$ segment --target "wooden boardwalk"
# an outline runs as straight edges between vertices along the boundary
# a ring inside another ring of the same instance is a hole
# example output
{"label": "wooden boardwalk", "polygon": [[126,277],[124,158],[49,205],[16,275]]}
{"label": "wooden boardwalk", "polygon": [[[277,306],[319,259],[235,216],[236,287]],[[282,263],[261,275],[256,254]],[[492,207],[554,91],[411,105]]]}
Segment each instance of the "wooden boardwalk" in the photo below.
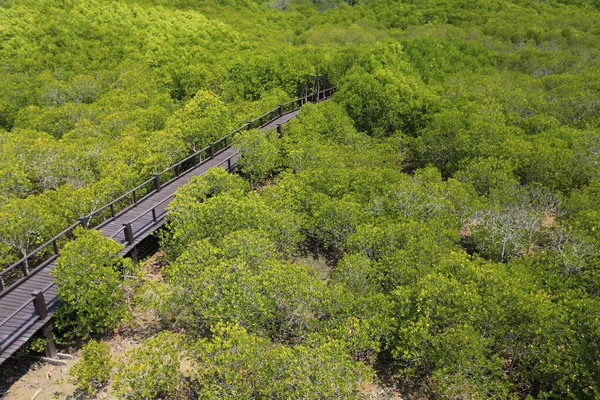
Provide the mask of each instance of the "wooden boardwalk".
{"label": "wooden boardwalk", "polygon": [[[128,254],[135,246],[163,224],[168,205],[179,187],[188,183],[193,177],[204,175],[211,167],[221,166],[229,170],[235,168],[239,154],[233,148],[228,148],[217,154],[213,158],[184,174],[168,185],[162,188],[161,191],[141,200],[136,206],[115,218],[107,221],[96,228],[106,236],[126,246],[121,255]],[[133,240],[127,237],[125,225],[130,223],[133,235]]]}
{"label": "wooden boardwalk", "polygon": [[[31,274],[27,280],[3,296],[0,300],[0,320],[4,320],[25,303],[27,305],[10,318],[0,329],[0,364],[17,350],[30,338],[49,321],[58,304],[58,300],[56,288],[53,284],[54,277],[50,275],[50,270],[54,267],[56,256],[42,268]],[[118,242],[125,245],[122,255],[135,251],[135,246],[163,224],[166,210],[178,187],[187,184],[192,177],[203,175],[209,169],[229,160],[231,169],[235,168],[238,154],[234,149],[228,148],[218,154],[212,159],[182,175],[158,192],[138,202],[136,206],[97,227],[105,236],[114,238]],[[43,295],[49,315],[41,321],[35,310],[32,293],[39,290],[44,290]],[[131,223],[134,241],[130,243],[124,235],[126,223]],[[155,210],[154,215],[150,210]]]}
{"label": "wooden boardwalk", "polygon": [[[126,195],[133,193],[133,204],[129,205],[119,212],[115,213],[114,204],[118,204],[119,198],[96,213],[110,212],[108,218],[94,228],[101,231],[105,235],[126,246],[121,255],[130,254],[135,260],[137,245],[154,231],[163,225],[168,205],[179,187],[186,184],[195,176],[201,176],[213,167],[223,167],[230,171],[236,168],[239,152],[231,147],[231,138],[238,130],[259,127],[265,130],[274,129],[298,115],[301,105],[309,101],[321,101],[330,97],[335,89],[328,90],[292,102],[290,111],[281,106],[267,113],[200,151],[169,168],[171,175],[165,175],[169,180],[164,184],[160,185],[160,176],[155,176],[155,181],[146,181],[156,185],[146,196],[136,200],[136,188]],[[59,251],[55,241],[50,240],[45,246],[54,246],[54,253],[31,271],[25,272],[23,277],[5,288],[0,293],[0,365],[13,354],[38,331],[44,327],[46,337],[50,336],[52,327],[51,318],[59,303],[53,277],[50,275]],[[94,218],[92,215],[68,228],[69,233],[77,225],[85,225]],[[46,348],[48,357],[56,357],[53,343]],[[187,163],[193,163],[180,174],[179,170]],[[209,156],[203,157],[204,149]],[[213,146],[220,143],[219,150]]]}

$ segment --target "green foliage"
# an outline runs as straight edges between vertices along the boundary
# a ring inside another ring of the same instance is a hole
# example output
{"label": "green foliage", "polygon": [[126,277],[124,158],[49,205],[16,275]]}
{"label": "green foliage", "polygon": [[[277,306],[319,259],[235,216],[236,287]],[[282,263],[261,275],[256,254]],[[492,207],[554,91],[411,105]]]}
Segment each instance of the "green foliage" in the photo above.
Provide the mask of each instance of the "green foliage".
{"label": "green foliage", "polygon": [[182,355],[180,351],[182,338],[178,335],[165,331],[153,337],[146,340],[138,347],[127,352],[117,363],[117,370],[113,377],[114,381],[112,387],[116,396],[125,399],[172,398],[185,398],[183,390],[183,375],[181,371]]}
{"label": "green foliage", "polygon": [[[426,273],[414,285],[400,287],[393,293],[398,309],[398,330],[391,342],[393,351],[405,362],[405,372],[417,377],[432,370],[433,388],[441,393],[473,391],[475,397],[487,396],[498,397],[517,396],[524,386],[535,387],[534,395],[544,398],[589,396],[589,384],[595,379],[586,372],[593,368],[585,356],[582,364],[560,364],[558,359],[569,358],[572,351],[577,352],[581,342],[575,338],[578,330],[585,343],[596,341],[594,333],[576,328],[577,322],[563,317],[573,305],[567,302],[553,303],[547,293],[540,291],[522,269],[509,270],[498,264],[486,264],[470,261],[464,256],[456,256],[437,265],[436,272]],[[573,375],[582,377],[579,383],[567,382]],[[559,375],[564,380],[557,384]],[[566,369],[558,372],[559,365]]]}
{"label": "green foliage", "polygon": [[241,173],[248,178],[252,186],[256,187],[259,181],[263,180],[268,177],[277,170],[281,163],[279,139],[277,133],[272,130],[265,132],[257,129],[240,132],[235,136],[233,146],[239,148],[241,153],[241,157],[238,162],[240,167]]}
{"label": "green foliage", "polygon": [[202,339],[196,343],[192,351],[198,365],[196,378],[200,384],[199,398],[215,398],[225,396],[245,398],[301,398],[312,399],[335,398],[359,398],[358,391],[360,384],[370,378],[370,370],[348,359],[339,342],[333,342],[311,346],[301,346],[287,347],[279,345],[272,346],[268,341],[247,333],[241,327],[233,326],[217,325],[214,330],[213,336],[210,340]]}
{"label": "green foliage", "polygon": [[[314,1],[68,0],[6,1],[0,5],[1,47],[0,104],[0,260],[8,265],[75,220],[246,121],[294,98],[334,84],[340,89],[332,101],[307,105],[285,128],[282,141],[272,132],[249,131],[238,134],[243,178],[216,168],[177,192],[161,239],[168,263],[156,299],[162,319],[189,335],[163,333],[127,354],[117,373],[115,395],[125,398],[185,397],[352,398],[369,374],[363,365],[377,364],[417,392],[402,395],[429,398],[598,398],[600,212],[598,207],[600,162],[598,60],[600,56],[599,1],[557,1]],[[66,302],[56,322],[82,336],[115,327],[128,313],[122,274],[130,265],[115,255],[120,247],[93,233],[80,233],[80,240],[66,246],[57,271]],[[321,260],[317,271],[308,258]]]}
{"label": "green foliage", "polygon": [[585,229],[588,234],[592,235],[598,239],[600,238],[600,211],[596,206],[598,197],[600,194],[600,179],[596,177],[588,186],[579,191],[573,191],[569,199],[564,203],[569,213],[569,222],[573,225]]}
{"label": "green foliage", "polygon": [[185,207],[186,204],[196,202],[202,202],[221,193],[227,193],[242,194],[248,192],[250,188],[246,181],[242,179],[237,175],[231,174],[222,168],[211,168],[206,173],[201,176],[192,178],[190,183],[178,189],[177,194],[174,200],[171,204],[172,209],[176,209],[180,207]]}
{"label": "green foliage", "polygon": [[182,336],[165,331],[143,342],[140,346],[129,351],[123,357],[114,376],[114,393],[121,398],[135,399],[154,398],[188,398],[192,396],[203,399],[223,397],[256,398],[295,398],[300,397],[310,399],[335,398],[360,398],[358,391],[361,384],[371,378],[372,370],[348,358],[339,342],[333,341],[329,343],[293,346],[273,345],[267,340],[248,333],[237,325],[218,324],[212,331],[209,337],[194,341]]}
{"label": "green foliage", "polygon": [[204,329],[220,322],[235,322],[246,328],[251,332],[261,333],[280,341],[285,340],[294,342],[306,336],[310,331],[319,308],[321,295],[315,296],[315,293],[323,293],[325,289],[323,283],[311,275],[305,268],[273,259],[274,247],[268,240],[252,237],[261,232],[255,230],[233,233],[225,237],[222,243],[228,243],[224,251],[210,246],[206,241],[197,243],[166,269],[166,278],[175,289],[172,304],[168,309],[178,323],[190,330]]}
{"label": "green foliage", "polygon": [[243,196],[238,190],[224,193],[207,199],[204,203],[194,202],[180,204],[177,208],[173,208],[167,217],[170,233],[165,240],[167,248],[172,250],[172,256],[180,254],[189,243],[193,243],[204,238],[209,238],[214,242],[218,241],[228,234],[241,229],[257,229],[263,231],[269,239],[273,241],[277,250],[285,254],[293,252],[297,243],[301,240],[298,220],[293,214],[285,210],[276,210],[271,207],[259,196],[253,193]]}
{"label": "green foliage", "polygon": [[231,116],[225,104],[213,93],[201,89],[184,107],[176,112],[167,123],[169,127],[168,129],[175,131],[187,144],[190,151],[196,151],[213,141],[228,133],[232,127],[231,120]]}
{"label": "green foliage", "polygon": [[62,250],[52,273],[56,278],[59,299],[63,302],[55,317],[57,328],[69,335],[73,335],[77,337],[87,338],[94,333],[102,333],[119,326],[121,322],[127,319],[130,314],[125,287],[122,276],[135,270],[130,260],[124,259],[117,255],[123,246],[104,236],[99,231],[88,231],[79,228],[75,233],[76,239],[66,244]]}
{"label": "green foliage", "polygon": [[332,198],[322,194],[319,196],[315,196],[311,199],[314,203],[311,212],[311,219],[312,223],[307,228],[308,235],[314,240],[319,242],[323,248],[340,251],[344,249],[347,238],[351,234],[356,230],[356,227],[364,218],[361,212],[361,205],[351,200]]}
{"label": "green foliage", "polygon": [[43,243],[45,238],[48,233],[55,234],[59,232],[62,224],[66,223],[66,220],[51,212],[47,212],[48,209],[52,210],[54,206],[50,201],[49,196],[32,196],[24,199],[15,199],[0,206],[0,260],[5,261],[14,261],[25,256],[31,251]]}
{"label": "green foliage", "polygon": [[467,165],[456,172],[455,177],[460,181],[470,183],[475,189],[479,195],[487,196],[493,191],[500,191],[504,189],[516,186],[518,182],[514,175],[514,167],[508,162],[494,158],[487,158],[470,161]]}
{"label": "green foliage", "polygon": [[[374,58],[366,71],[363,67],[356,67],[349,71],[341,85],[339,95],[339,100],[350,116],[355,122],[357,129],[379,137],[388,136],[395,133],[400,132],[416,136],[427,122],[430,113],[435,111],[437,100],[434,94],[429,92],[420,79],[411,74],[407,67],[401,63],[402,56],[401,49],[391,48],[380,55],[381,59]],[[400,62],[400,66],[393,65]]]}
{"label": "green foliage", "polygon": [[47,339],[40,337],[34,337],[29,339],[25,345],[20,349],[18,354],[28,354],[32,352],[35,353],[43,353],[48,343]]}
{"label": "green foliage", "polygon": [[71,368],[69,372],[78,388],[87,394],[90,395],[105,387],[110,378],[114,363],[111,356],[109,346],[104,342],[98,342],[94,340],[90,340],[82,349],[81,360]]}
{"label": "green foliage", "polygon": [[338,144],[347,145],[364,148],[366,149],[369,142],[369,137],[355,129],[353,120],[349,118],[340,104],[334,101],[323,102],[325,103],[313,104],[306,104],[298,116],[285,125],[284,143],[290,144],[290,150],[297,148],[305,141],[309,143],[313,146],[313,151],[315,151],[315,142],[328,142],[333,141]]}

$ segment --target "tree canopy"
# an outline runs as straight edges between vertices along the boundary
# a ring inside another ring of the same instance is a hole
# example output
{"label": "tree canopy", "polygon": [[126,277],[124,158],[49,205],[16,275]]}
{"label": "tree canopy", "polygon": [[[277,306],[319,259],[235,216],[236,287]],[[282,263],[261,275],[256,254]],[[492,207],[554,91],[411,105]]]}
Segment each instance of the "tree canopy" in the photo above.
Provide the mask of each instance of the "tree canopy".
{"label": "tree canopy", "polygon": [[[338,91],[328,102],[304,105],[300,114],[284,126],[281,138],[275,131],[248,130],[233,137],[241,155],[239,172],[214,169],[178,190],[159,238],[163,252],[159,283],[141,278],[131,263],[115,255],[122,249],[96,232],[79,231],[77,240],[64,245],[55,271],[64,305],[59,314],[65,331],[87,338],[117,327],[144,303],[158,315],[162,329],[125,354],[110,355],[104,345],[91,341],[75,374],[78,384],[89,393],[105,385],[120,398],[369,398],[369,384],[413,398],[592,399],[600,398],[600,83],[600,4],[598,0],[400,1],[365,0],[4,0],[0,5],[0,263],[9,265],[75,221],[170,165],[277,105],[333,85]],[[136,291],[124,284],[124,276],[132,276]],[[152,291],[151,303],[142,297]]]}

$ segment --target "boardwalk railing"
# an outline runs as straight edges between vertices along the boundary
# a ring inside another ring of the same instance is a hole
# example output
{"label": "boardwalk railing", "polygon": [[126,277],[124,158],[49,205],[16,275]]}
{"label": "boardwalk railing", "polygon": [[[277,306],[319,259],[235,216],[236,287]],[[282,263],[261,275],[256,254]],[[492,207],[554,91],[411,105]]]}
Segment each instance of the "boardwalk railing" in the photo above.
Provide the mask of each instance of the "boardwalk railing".
{"label": "boardwalk railing", "polygon": [[16,286],[26,279],[29,275],[38,271],[55,260],[58,255],[61,245],[73,238],[72,231],[83,222],[79,220],[47,241],[19,260],[1,272],[0,273],[0,298],[10,289]]}
{"label": "boardwalk railing", "polygon": [[[79,226],[87,227],[92,226],[96,229],[100,229],[120,215],[135,207],[142,201],[187,172],[201,165],[223,151],[231,147],[235,134],[243,130],[259,128],[288,113],[298,109],[307,102],[317,102],[331,97],[337,89],[332,87],[280,105],[255,119],[250,121],[200,150],[188,156],[148,179],[119,197],[86,216],[82,217],[76,222],[19,260],[0,272],[0,298],[23,282],[31,275],[43,268],[55,260],[59,253],[60,247],[73,238],[73,230]],[[158,204],[147,212],[152,212],[154,222],[161,222],[165,215],[156,215]],[[127,241],[131,244],[134,240],[133,233],[125,227],[123,232]],[[232,169],[231,157],[220,164],[228,163],[227,168]]]}
{"label": "boardwalk railing", "polygon": [[[122,230],[116,232],[109,237],[113,239],[122,234],[129,245],[133,245],[136,239],[145,234],[148,230],[164,220],[167,213],[166,209],[163,205],[172,200],[175,194],[172,194],[154,205],[153,207],[147,210],[125,224]],[[222,167],[229,171],[233,171],[237,166],[237,161],[232,161],[237,155],[237,153],[230,156],[215,166],[216,167]],[[152,215],[152,219],[144,225],[135,231],[133,229],[131,225],[150,214]]]}
{"label": "boardwalk railing", "polygon": [[[55,284],[52,282],[44,287],[40,290],[32,291],[31,298],[24,302],[9,315],[0,322],[0,328],[9,324],[14,324],[14,320],[18,320],[16,330],[9,336],[0,340],[0,353],[2,353],[22,336],[22,334],[30,329],[37,323],[41,321],[45,324],[52,316],[51,309],[59,303],[57,298],[47,303],[45,295],[48,290]],[[21,315],[32,303],[35,314]],[[51,346],[52,351],[55,351],[54,346]]]}

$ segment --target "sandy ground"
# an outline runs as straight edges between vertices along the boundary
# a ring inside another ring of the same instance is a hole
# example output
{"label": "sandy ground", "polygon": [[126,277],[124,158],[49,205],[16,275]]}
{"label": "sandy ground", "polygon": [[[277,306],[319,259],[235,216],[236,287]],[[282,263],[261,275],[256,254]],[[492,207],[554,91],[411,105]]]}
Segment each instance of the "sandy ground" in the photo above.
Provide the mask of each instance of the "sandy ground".
{"label": "sandy ground", "polygon": [[[33,362],[26,373],[20,377],[15,377],[16,381],[11,385],[3,398],[9,400],[21,400],[40,399],[75,399],[75,387],[69,381],[68,371],[76,360],[67,360],[67,366],[55,366],[45,363],[37,362]],[[23,362],[30,362],[28,359]]]}
{"label": "sandy ground", "polygon": [[[3,400],[21,400],[78,399],[116,399],[105,390],[92,397],[79,392],[71,380],[68,370],[80,360],[81,350],[79,346],[72,346],[68,349],[59,349],[59,352],[63,352],[72,356],[73,360],[66,360],[67,366],[55,366],[33,357],[23,357],[17,360],[12,360],[1,367],[11,369],[3,374],[5,390]],[[118,356],[140,343],[147,337],[155,334],[159,328],[156,318],[150,313],[136,313],[135,323],[131,323],[124,327],[117,335],[113,334],[101,339],[108,343],[114,356]]]}

